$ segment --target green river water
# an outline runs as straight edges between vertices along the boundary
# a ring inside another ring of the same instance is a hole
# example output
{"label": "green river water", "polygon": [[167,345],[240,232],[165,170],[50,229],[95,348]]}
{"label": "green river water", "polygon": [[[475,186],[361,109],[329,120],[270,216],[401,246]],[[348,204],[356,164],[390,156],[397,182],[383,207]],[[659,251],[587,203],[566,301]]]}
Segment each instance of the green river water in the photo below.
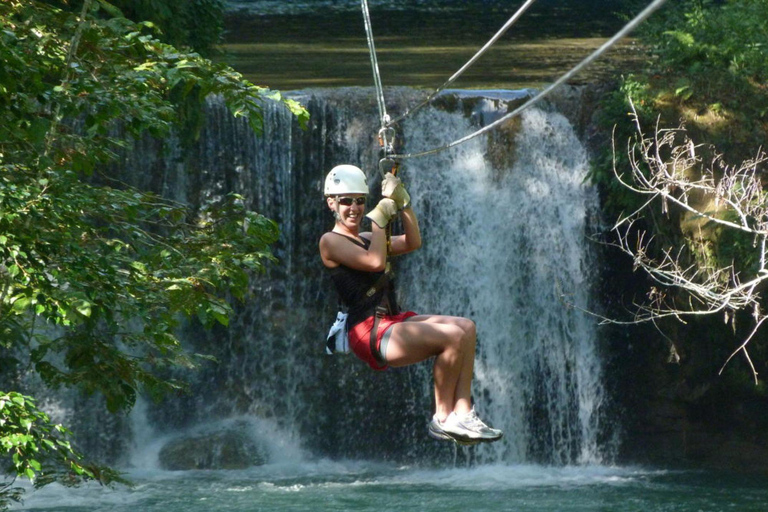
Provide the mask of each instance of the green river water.
{"label": "green river water", "polygon": [[112,490],[92,486],[77,490],[50,486],[30,496],[22,509],[40,512],[140,512],[363,511],[478,512],[483,511],[542,512],[762,512],[768,510],[768,478],[698,471],[675,471],[609,467],[482,466],[470,468],[425,469],[359,462],[314,462],[275,464],[245,471],[185,472],[132,472],[135,487]]}
{"label": "green river water", "polygon": [[[315,87],[373,86],[372,72],[359,1],[342,0],[338,2],[238,2],[251,8],[234,11],[228,16],[226,40],[220,57],[255,83],[280,90],[291,90]],[[523,2],[481,1],[455,2],[370,2],[372,23],[382,81],[385,86],[438,87],[479,50],[517,10]],[[454,88],[518,89],[543,86],[552,82],[579,62],[622,27],[625,18],[612,7],[612,2],[544,0],[532,5],[490,50],[453,84]],[[645,58],[632,39],[620,43],[576,78],[576,82],[610,78],[642,64]]]}

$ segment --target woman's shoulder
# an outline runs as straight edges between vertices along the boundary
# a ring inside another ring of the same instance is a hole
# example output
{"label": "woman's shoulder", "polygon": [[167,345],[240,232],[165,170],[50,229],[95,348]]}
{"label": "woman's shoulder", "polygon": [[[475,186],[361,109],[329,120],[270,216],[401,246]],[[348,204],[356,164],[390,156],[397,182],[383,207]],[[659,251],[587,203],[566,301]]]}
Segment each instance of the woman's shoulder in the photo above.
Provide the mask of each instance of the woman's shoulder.
{"label": "woman's shoulder", "polygon": [[321,247],[329,244],[335,246],[341,244],[352,243],[359,246],[363,246],[369,244],[371,240],[371,232],[364,232],[355,237],[334,231],[330,231],[323,234],[320,239],[320,243]]}
{"label": "woman's shoulder", "polygon": [[319,241],[320,245],[331,243],[336,237],[334,232],[330,231],[326,232],[321,236]]}

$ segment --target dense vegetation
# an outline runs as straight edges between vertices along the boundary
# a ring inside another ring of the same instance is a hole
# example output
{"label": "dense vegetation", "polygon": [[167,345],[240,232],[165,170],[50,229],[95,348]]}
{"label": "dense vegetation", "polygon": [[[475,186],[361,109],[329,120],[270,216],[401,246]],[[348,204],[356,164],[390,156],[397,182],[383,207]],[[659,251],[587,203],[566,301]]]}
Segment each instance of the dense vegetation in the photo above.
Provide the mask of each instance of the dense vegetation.
{"label": "dense vegetation", "polygon": [[[205,325],[226,324],[230,308],[223,296],[243,297],[250,277],[272,259],[269,247],[278,237],[274,222],[244,208],[241,198],[230,195],[195,209],[129,186],[115,179],[113,163],[116,154],[131,145],[131,138],[148,134],[160,140],[175,132],[192,141],[201,126],[205,97],[220,94],[234,115],[247,118],[254,130],[261,130],[261,101],[280,100],[304,122],[307,114],[301,106],[247,82],[235,71],[160,41],[164,32],[176,42],[209,47],[218,35],[195,40],[200,34],[187,22],[206,23],[198,9],[215,11],[221,6],[217,0],[132,2],[7,0],[0,3],[0,203],[0,375],[4,387],[34,373],[47,387],[73,387],[103,395],[110,411],[131,408],[139,391],[155,396],[184,387],[182,383],[160,377],[162,369],[175,366],[194,367],[205,356],[185,353],[175,334],[182,316],[196,316]],[[7,477],[0,481],[0,509],[20,495],[13,483],[16,476],[27,477],[40,486],[55,480],[72,485],[83,478],[110,481],[115,473],[82,463],[63,426],[53,424],[31,398],[7,389],[0,391],[0,460]],[[132,16],[154,13],[164,27],[161,33],[153,22],[130,22],[115,6],[128,7]],[[188,5],[175,25],[170,17],[177,3]]]}
{"label": "dense vegetation", "polygon": [[[615,139],[623,150],[625,141],[634,136],[632,123],[625,121],[630,110],[628,99],[632,99],[645,126],[654,126],[659,115],[661,127],[677,127],[682,121],[693,138],[713,145],[729,164],[754,156],[758,148],[764,145],[768,131],[768,29],[765,22],[768,17],[768,2],[761,0],[688,0],[683,2],[669,2],[641,27],[639,35],[649,54],[649,66],[642,72],[622,77],[619,87],[604,104],[601,123],[609,131],[616,127]],[[613,179],[613,155],[608,147],[603,158],[594,168],[592,178],[610,192],[606,197],[612,216],[637,205],[637,199],[617,185]],[[625,155],[618,151],[619,167],[626,166]]]}
{"label": "dense vegetation", "polygon": [[[614,219],[639,207],[648,198],[632,193],[614,178],[614,165],[620,174],[629,169],[627,142],[637,140],[634,123],[628,117],[632,102],[640,123],[646,130],[683,128],[705,160],[720,168],[739,166],[744,161],[755,157],[764,146],[768,129],[768,26],[768,2],[761,0],[691,0],[678,3],[670,2],[644,25],[639,35],[649,52],[649,66],[642,72],[623,77],[617,89],[603,104],[601,122],[606,133],[613,133],[615,153],[607,143],[590,176],[601,188],[604,206],[609,218]],[[654,209],[648,209],[645,218],[658,242],[658,248],[671,245],[684,245],[692,262],[725,265],[737,261],[737,270],[757,270],[755,263],[760,257],[750,237],[723,232],[721,238],[711,237],[705,241],[681,241],[680,212],[673,209],[664,213],[659,205]]]}
{"label": "dense vegetation", "polygon": [[[592,179],[599,184],[607,218],[612,221],[639,208],[649,197],[636,194],[619,184],[613,170],[629,179],[628,145],[640,140],[630,117],[630,98],[646,134],[653,138],[657,127],[668,132],[682,126],[703,166],[713,164],[715,185],[726,170],[737,168],[764,149],[768,131],[768,3],[764,0],[690,0],[681,2],[669,2],[644,25],[638,34],[649,54],[649,64],[644,71],[622,77],[615,92],[602,104],[601,121],[605,134],[613,134],[617,152],[613,153],[607,140],[602,155],[593,166]],[[760,288],[754,296],[759,306],[741,310],[725,308],[708,317],[694,317],[684,324],[671,317],[656,321],[655,328],[638,333],[634,345],[616,341],[615,352],[627,355],[616,365],[626,409],[637,415],[638,429],[653,429],[652,410],[661,403],[690,412],[679,421],[697,420],[700,426],[718,434],[733,432],[733,438],[748,439],[768,424],[765,414],[768,349],[764,328],[748,342],[752,362],[737,356],[723,370],[723,364],[749,336],[766,307]],[[729,271],[720,274],[722,286],[762,278],[760,237],[737,230],[729,230],[670,203],[665,211],[663,201],[656,201],[644,209],[632,228],[649,233],[646,256],[657,258],[666,250],[692,275],[691,286],[706,284],[703,278],[724,269]],[[638,279],[638,285],[661,297],[665,294],[692,311],[704,304],[673,288],[655,287],[628,268],[620,279]],[[682,191],[673,187],[665,192],[688,201],[701,210],[728,221],[734,209],[718,209],[713,197],[682,197]],[[744,204],[743,211],[754,212],[743,219],[750,227],[765,233],[761,216],[768,204]],[[698,167],[687,170],[691,182],[701,177]],[[680,422],[658,426],[666,433],[680,427]],[[765,163],[755,169],[751,176],[765,172]],[[671,156],[667,148],[663,150],[662,158]],[[637,297],[627,296],[627,307]],[[754,197],[764,197],[764,191],[758,191]],[[616,314],[627,313],[621,306]],[[752,375],[761,379],[756,386]]]}

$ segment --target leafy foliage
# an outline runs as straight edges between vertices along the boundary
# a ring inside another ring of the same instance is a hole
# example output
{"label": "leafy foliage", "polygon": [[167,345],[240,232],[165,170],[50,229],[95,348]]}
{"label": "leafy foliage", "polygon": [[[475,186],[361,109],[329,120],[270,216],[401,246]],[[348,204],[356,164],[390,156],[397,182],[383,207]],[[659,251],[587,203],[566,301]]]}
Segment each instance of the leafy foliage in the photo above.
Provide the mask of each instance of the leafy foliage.
{"label": "leafy foliage", "polygon": [[111,4],[119,8],[124,16],[136,22],[149,21],[157,25],[162,32],[163,40],[177,47],[188,46],[205,55],[211,53],[216,45],[220,42],[224,27],[223,22],[225,4],[224,0],[112,0]]}
{"label": "leafy foliage", "polygon": [[[649,293],[651,319],[660,320],[664,310],[655,301],[668,299],[677,305],[675,317],[719,312],[725,316],[699,326],[708,336],[688,339],[684,336],[669,338],[675,346],[696,345],[679,351],[689,362],[697,358],[705,362],[720,358],[731,337],[741,338],[743,345],[737,345],[745,355],[752,372],[764,370],[765,337],[753,336],[763,322],[764,298],[748,286],[761,289],[764,261],[760,240],[764,238],[762,191],[760,176],[766,166],[762,149],[768,130],[768,56],[767,3],[763,0],[691,0],[669,3],[644,25],[638,34],[649,54],[647,70],[622,78],[617,91],[602,104],[601,126],[614,133],[615,153],[608,151],[595,163],[590,176],[600,187],[609,218],[630,216],[637,221],[628,228],[623,242],[643,240],[630,249],[634,269],[643,264],[656,285]],[[712,290],[728,285],[732,295],[747,289],[746,302],[726,301],[722,308],[711,307]],[[685,133],[685,142],[670,150],[664,134]],[[653,134],[647,140],[633,132],[631,119],[636,115],[637,124]],[[633,147],[646,144],[646,158],[632,158]],[[708,291],[707,300],[689,299],[697,289]],[[635,192],[619,185],[616,175],[632,185]],[[669,171],[680,174],[672,180],[658,181]],[[742,200],[723,200],[726,191],[735,198],[745,193]],[[658,192],[659,201],[650,201],[649,190]],[[712,370],[703,367],[691,370],[691,374]],[[681,154],[690,154],[684,165],[680,165]],[[746,353],[746,343],[750,344],[753,360]],[[649,168],[648,161],[657,162]]]}
{"label": "leafy foliage", "polygon": [[608,148],[595,158],[587,178],[600,186],[602,206],[609,218],[618,218],[623,212],[634,210],[641,205],[643,199],[620,184],[614,175],[614,167],[620,176],[629,168],[629,160],[624,141],[633,140],[635,136],[629,115],[630,109],[628,97],[635,102],[638,117],[646,122],[652,119],[653,114],[650,110],[652,103],[649,93],[649,87],[632,76],[622,78],[617,88],[604,98],[598,114],[598,123],[608,129],[612,126],[611,135],[616,148],[612,151]]}
{"label": "leafy foliage", "polygon": [[768,55],[765,50],[768,43],[768,32],[764,26],[768,15],[768,6],[763,0],[733,0],[726,3],[709,1],[684,3],[684,9],[672,9],[664,23],[649,26],[648,36],[659,37],[659,43],[655,50],[660,65],[694,74],[713,72],[720,74],[728,74],[732,77],[763,81],[768,77]]}
{"label": "leafy foliage", "polygon": [[[161,139],[174,132],[191,141],[200,130],[205,97],[221,95],[234,116],[246,118],[254,130],[261,131],[261,102],[280,101],[305,124],[308,113],[297,103],[249,83],[231,69],[157,40],[151,23],[134,23],[123,17],[105,17],[103,0],[85,0],[79,15],[44,2],[13,0],[0,3],[0,206],[0,366],[5,373],[20,363],[35,371],[49,387],[76,386],[89,393],[102,392],[111,411],[132,407],[139,389],[157,396],[183,384],[160,378],[158,370],[171,366],[195,367],[202,356],[186,354],[175,334],[180,318],[194,315],[205,325],[226,324],[230,308],[222,293],[243,298],[250,278],[273,259],[269,249],[279,233],[274,222],[245,208],[243,198],[232,194],[200,206],[200,211],[119,182],[109,172],[117,150],[130,146],[130,138],[148,134]],[[48,422],[29,400],[7,397],[15,409],[7,409],[0,430],[3,440],[21,427]],[[17,472],[37,471],[29,448],[18,452]],[[60,430],[41,426],[40,435]],[[4,445],[6,452],[18,445]]]}
{"label": "leafy foliage", "polygon": [[[726,164],[736,165],[755,156],[754,151],[763,144],[768,130],[768,89],[765,84],[768,74],[768,31],[764,22],[768,17],[768,3],[762,0],[690,0],[676,3],[669,3],[643,26],[639,36],[649,52],[649,66],[644,72],[622,78],[619,90],[604,101],[601,125],[607,130],[616,130],[617,167],[626,169],[626,160],[621,155],[624,143],[634,135],[629,118],[629,97],[634,101],[642,125],[654,126],[658,118],[660,126],[677,126],[682,120],[693,139],[705,140],[723,154]],[[636,207],[638,202],[613,182],[613,155],[607,153],[600,158],[592,170],[592,180],[601,185],[611,215]]]}
{"label": "leafy foliage", "polygon": [[[126,18],[135,22],[150,22],[155,26],[162,40],[178,48],[188,47],[204,55],[209,55],[220,41],[224,30],[223,21],[225,6],[224,0],[98,0],[104,16]],[[41,0],[47,3],[65,10],[78,11],[82,9],[84,0]]]}
{"label": "leafy foliage", "polygon": [[[73,485],[83,480],[99,479],[103,484],[122,480],[115,472],[107,468],[86,465],[82,463],[82,456],[74,450],[69,439],[71,433],[60,424],[52,424],[47,414],[38,409],[33,399],[15,392],[0,392],[0,453],[9,454],[8,462],[10,466],[7,472],[27,478],[35,483],[38,487],[54,481],[67,485]],[[8,507],[12,501],[18,502],[21,498],[22,489],[13,487],[13,480],[0,483],[0,510]]]}

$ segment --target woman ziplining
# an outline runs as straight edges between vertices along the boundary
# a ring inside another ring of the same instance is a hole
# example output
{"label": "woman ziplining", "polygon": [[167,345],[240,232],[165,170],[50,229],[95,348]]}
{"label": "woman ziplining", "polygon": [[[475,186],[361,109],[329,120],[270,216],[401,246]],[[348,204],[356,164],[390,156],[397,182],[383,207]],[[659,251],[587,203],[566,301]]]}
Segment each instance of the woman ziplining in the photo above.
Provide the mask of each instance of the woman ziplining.
{"label": "woman ziplining", "polygon": [[[436,410],[428,426],[430,437],[466,445],[500,440],[503,434],[501,430],[490,428],[477,415],[472,404],[471,389],[476,343],[475,323],[467,318],[441,315],[418,315],[411,311],[400,313],[396,300],[388,262],[388,253],[394,256],[414,251],[421,247],[421,237],[418,222],[405,187],[393,173],[387,173],[382,183],[382,198],[374,209],[365,215],[366,197],[369,191],[366,177],[362,170],[352,165],[341,165],[333,168],[326,177],[324,191],[327,205],[335,219],[335,227],[320,238],[319,249],[323,264],[328,268],[341,301],[348,310],[346,321],[347,339],[351,350],[375,370],[411,365],[434,357],[433,375]],[[391,237],[388,244],[387,226],[397,214],[401,217],[404,234]],[[363,217],[371,219],[371,231],[361,231]]]}
{"label": "woman ziplining", "polygon": [[[418,315],[411,311],[401,313],[396,302],[388,258],[417,250],[421,245],[421,236],[417,219],[404,186],[394,174],[387,172],[382,182],[382,199],[369,213],[365,214],[366,197],[369,192],[365,172],[351,164],[333,167],[326,177],[324,190],[327,206],[336,218],[334,228],[322,236],[319,245],[322,261],[329,271],[342,303],[349,311],[346,315],[340,314],[328,338],[340,336],[356,355],[376,370],[411,365],[434,357],[433,377],[436,408],[428,427],[430,437],[466,445],[497,441],[504,433],[487,425],[476,415],[471,394],[476,344],[476,325],[469,318],[439,315]],[[386,161],[397,167],[398,161],[433,154],[465,142],[496,127],[536,103],[600,56],[663,4],[667,0],[655,0],[613,37],[566,74],[509,114],[465,137],[434,149],[408,154],[395,154],[394,149],[394,126],[428,103],[484,53],[534,1],[528,0],[487,45],[445,83],[418,105],[392,121],[387,113],[366,0],[361,0],[370,55],[380,119],[379,141],[384,155],[380,164]],[[397,214],[401,217],[404,234],[390,238],[387,227]],[[363,216],[371,220],[371,231],[361,231]]]}

